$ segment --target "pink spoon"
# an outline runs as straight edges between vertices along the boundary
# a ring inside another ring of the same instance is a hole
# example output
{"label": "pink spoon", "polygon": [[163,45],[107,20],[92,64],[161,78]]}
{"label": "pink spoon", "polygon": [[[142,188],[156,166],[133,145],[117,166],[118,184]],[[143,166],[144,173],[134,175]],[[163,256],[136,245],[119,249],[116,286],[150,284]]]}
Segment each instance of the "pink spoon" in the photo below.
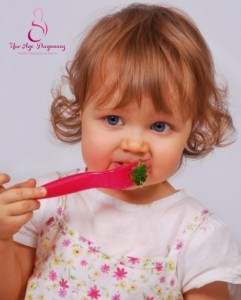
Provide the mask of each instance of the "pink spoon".
{"label": "pink spoon", "polygon": [[42,185],[44,187],[47,189],[47,195],[40,199],[55,197],[68,194],[77,192],[83,190],[94,188],[124,189],[134,185],[133,181],[131,179],[131,172],[138,164],[138,162],[134,162],[111,170],[100,172],[88,172],[67,176]]}

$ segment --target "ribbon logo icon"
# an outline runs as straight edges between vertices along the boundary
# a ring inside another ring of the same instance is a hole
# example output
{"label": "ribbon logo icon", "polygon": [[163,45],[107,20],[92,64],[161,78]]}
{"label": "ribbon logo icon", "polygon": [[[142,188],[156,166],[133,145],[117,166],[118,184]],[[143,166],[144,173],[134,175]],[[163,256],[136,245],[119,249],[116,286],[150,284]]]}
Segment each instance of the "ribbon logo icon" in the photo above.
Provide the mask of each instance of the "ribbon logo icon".
{"label": "ribbon logo icon", "polygon": [[31,24],[32,26],[28,33],[28,39],[32,42],[39,42],[43,37],[47,35],[48,29],[47,23],[45,22],[43,18],[44,14],[42,9],[40,8],[35,8],[33,12],[34,18],[34,19]]}

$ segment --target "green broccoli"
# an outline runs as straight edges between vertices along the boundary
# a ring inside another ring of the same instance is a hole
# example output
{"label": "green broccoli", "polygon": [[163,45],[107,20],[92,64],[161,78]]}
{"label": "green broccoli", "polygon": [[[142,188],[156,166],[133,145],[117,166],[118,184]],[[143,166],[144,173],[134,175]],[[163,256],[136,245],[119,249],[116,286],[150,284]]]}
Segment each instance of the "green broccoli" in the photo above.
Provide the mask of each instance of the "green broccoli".
{"label": "green broccoli", "polygon": [[132,170],[131,175],[131,180],[138,186],[142,185],[146,180],[147,178],[147,167],[145,163],[139,162],[137,166]]}

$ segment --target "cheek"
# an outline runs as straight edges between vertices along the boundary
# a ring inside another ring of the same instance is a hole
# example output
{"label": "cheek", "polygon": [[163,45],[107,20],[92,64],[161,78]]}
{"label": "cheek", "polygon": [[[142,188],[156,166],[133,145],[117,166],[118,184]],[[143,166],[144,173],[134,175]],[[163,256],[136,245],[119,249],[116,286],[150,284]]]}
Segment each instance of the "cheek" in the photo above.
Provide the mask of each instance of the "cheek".
{"label": "cheek", "polygon": [[177,151],[177,149],[173,150],[169,150],[163,158],[163,159],[160,160],[162,164],[166,169],[171,171],[175,171],[179,168],[181,159],[182,157],[182,151]]}
{"label": "cheek", "polygon": [[91,161],[96,161],[99,154],[99,152],[97,149],[101,148],[100,147],[98,140],[93,136],[91,134],[87,135],[83,134],[82,137],[82,141],[81,145],[82,155],[86,165],[89,165]]}
{"label": "cheek", "polygon": [[158,154],[156,157],[156,161],[155,165],[159,167],[156,170],[157,173],[163,177],[167,178],[173,175],[179,169],[181,162],[183,154],[184,146],[178,145],[177,144],[173,145],[172,144],[170,145],[166,145],[166,147],[161,147],[158,149],[162,148],[161,152],[159,149]]}
{"label": "cheek", "polygon": [[105,169],[107,164],[108,155],[107,151],[107,147],[105,146],[106,142],[100,134],[94,134],[94,132],[91,132],[87,131],[89,132],[84,132],[82,135],[82,141],[81,145],[82,155],[84,161],[90,172],[91,171],[100,171]]}

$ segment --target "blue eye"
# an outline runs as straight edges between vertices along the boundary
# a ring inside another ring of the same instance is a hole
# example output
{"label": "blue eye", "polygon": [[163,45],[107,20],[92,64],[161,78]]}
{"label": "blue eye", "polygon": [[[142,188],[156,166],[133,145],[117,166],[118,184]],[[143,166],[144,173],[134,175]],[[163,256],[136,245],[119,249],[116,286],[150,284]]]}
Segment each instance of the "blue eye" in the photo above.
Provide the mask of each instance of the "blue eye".
{"label": "blue eye", "polygon": [[121,125],[122,123],[122,121],[120,117],[113,115],[108,116],[106,118],[106,122],[107,120],[108,124],[113,125]]}
{"label": "blue eye", "polygon": [[151,127],[151,129],[152,129],[158,132],[165,132],[169,130],[170,128],[171,127],[167,124],[163,122],[158,122],[154,123]]}

